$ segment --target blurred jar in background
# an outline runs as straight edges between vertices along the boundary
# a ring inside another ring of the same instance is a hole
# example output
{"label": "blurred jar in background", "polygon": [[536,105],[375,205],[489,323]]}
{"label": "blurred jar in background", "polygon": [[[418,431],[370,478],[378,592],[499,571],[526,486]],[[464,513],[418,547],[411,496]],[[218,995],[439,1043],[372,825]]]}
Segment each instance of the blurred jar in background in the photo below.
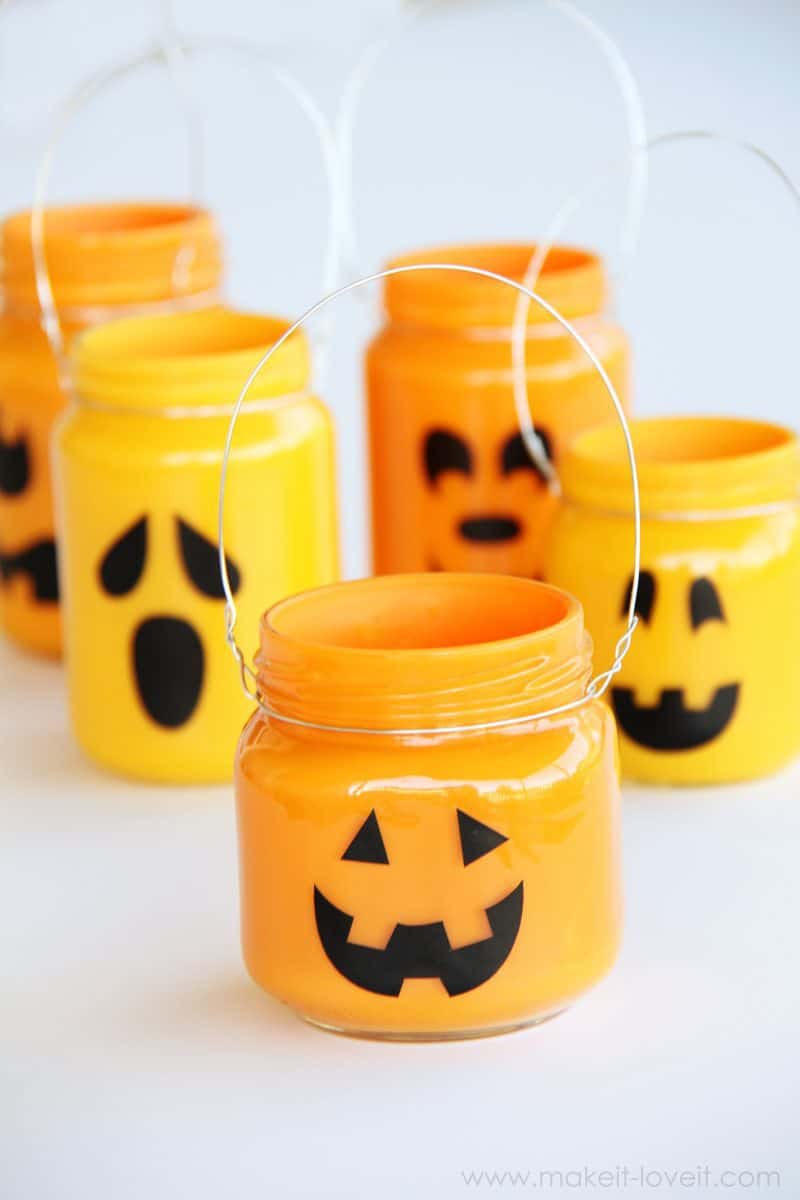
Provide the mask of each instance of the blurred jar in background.
{"label": "blurred jar in background", "polygon": [[[42,326],[31,239],[31,213],[23,212],[7,219],[0,230],[2,313],[0,317],[0,623],[8,636],[27,648],[51,656],[59,655],[61,644],[49,446],[53,422],[66,404],[56,361]],[[206,305],[216,298],[222,270],[220,238],[211,214],[187,204],[135,202],[51,208],[45,213],[45,252],[52,290],[67,347],[81,330],[118,316]]]}
{"label": "blurred jar in background", "polygon": [[[201,312],[122,320],[85,333],[76,346],[74,373],[76,400],[55,431],[54,459],[68,692],[73,729],[81,746],[94,761],[124,775],[167,782],[208,782],[229,780],[237,738],[250,708],[225,638],[225,597],[218,553],[218,511],[221,463],[233,406],[252,369],[289,325],[282,319],[215,308]],[[255,628],[264,607],[291,593],[334,581],[337,571],[333,428],[327,409],[309,390],[309,354],[306,340],[298,333],[289,338],[257,377],[242,408],[233,439],[225,511],[226,554],[230,586],[243,621]]]}
{"label": "blurred jar in background", "polygon": [[[377,573],[423,570],[493,571],[540,578],[544,538],[555,511],[556,499],[525,448],[514,406],[511,333],[518,294],[507,285],[458,271],[415,271],[386,278],[384,299],[387,321],[367,351],[366,377],[371,459],[373,565]],[[528,319],[526,346],[527,384],[532,419],[547,453],[557,466],[566,443],[578,432],[608,419],[608,396],[602,381],[584,353],[546,312],[532,303]],[[600,359],[625,404],[628,391],[628,345],[623,331],[602,315],[607,285],[601,260],[591,252],[561,246],[549,253],[534,289],[577,327]],[[397,258],[389,266],[446,262],[483,268],[521,282],[535,251],[535,245],[477,245],[438,248]]]}

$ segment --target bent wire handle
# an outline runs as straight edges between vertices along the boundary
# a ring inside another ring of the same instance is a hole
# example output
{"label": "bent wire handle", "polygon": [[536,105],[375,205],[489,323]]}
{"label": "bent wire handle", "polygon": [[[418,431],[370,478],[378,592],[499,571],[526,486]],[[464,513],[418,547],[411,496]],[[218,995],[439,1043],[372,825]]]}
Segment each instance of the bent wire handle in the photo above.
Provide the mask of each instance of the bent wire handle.
{"label": "bent wire handle", "polygon": [[672,131],[656,136],[634,148],[631,154],[613,163],[594,176],[590,182],[568,198],[557,211],[524,277],[525,289],[518,295],[512,331],[512,365],[514,401],[518,419],[526,445],[537,463],[538,459],[533,452],[530,436],[538,442],[538,436],[535,432],[527,394],[526,341],[527,322],[530,306],[529,294],[535,287],[539,275],[549,254],[562,235],[567,223],[593,195],[611,179],[622,166],[628,166],[633,158],[647,161],[653,151],[667,146],[694,141],[710,141],[732,146],[753,155],[765,164],[786,188],[800,208],[800,189],[781,165],[761,147],[747,140],[715,131],[701,130]]}
{"label": "bent wire handle", "polygon": [[[148,66],[162,64],[175,73],[176,54],[183,59],[217,51],[225,52],[255,60],[294,98],[313,126],[319,141],[329,192],[329,216],[322,285],[328,291],[338,278],[341,216],[342,209],[334,139],[329,123],[307,90],[284,68],[275,62],[272,50],[255,42],[216,37],[163,40],[92,75],[75,90],[60,110],[37,169],[31,215],[31,239],[36,288],[43,328],[56,359],[62,386],[68,391],[70,386],[69,369],[62,327],[54,298],[47,261],[44,227],[46,199],[54,160],[64,135],[77,115],[109,87]],[[181,278],[188,275],[185,253],[178,251],[173,278],[176,294],[180,294]]]}
{"label": "bent wire handle", "polygon": [[[496,729],[570,712],[603,695],[621,667],[637,624],[636,609],[640,577],[641,523],[638,476],[631,434],[622,404],[603,365],[586,340],[551,304],[515,280],[485,269],[458,264],[424,263],[388,268],[348,283],[325,296],[300,316],[262,356],[244,383],[233,409],[224,445],[220,477],[218,516],[218,560],[225,598],[225,638],[239,667],[243,689],[266,713],[283,722],[312,729],[333,729],[346,733],[404,736]],[[315,315],[343,296],[387,277],[424,270],[431,271],[455,271],[495,281],[523,293],[556,321],[581,349],[597,372],[611,400],[622,429],[630,469],[633,503],[633,574],[626,629],[615,647],[615,657],[610,667],[593,678],[587,686],[584,696],[575,701],[541,712],[497,721],[463,726],[414,729],[365,729],[323,725],[285,716],[270,709],[258,690],[256,674],[245,658],[235,634],[237,610],[228,572],[224,541],[224,510],[226,485],[235,428],[241,410],[256,379],[285,342]]]}
{"label": "bent wire handle", "polygon": [[[361,55],[346,81],[335,124],[340,176],[339,190],[342,201],[342,253],[358,274],[358,248],[353,191],[354,135],[355,123],[365,87],[383,53],[393,46],[398,35],[428,12],[443,6],[443,0],[406,0],[407,12],[393,29],[368,45]],[[569,0],[544,0],[545,4],[559,12],[575,25],[586,32],[600,49],[610,68],[625,108],[629,145],[632,151],[646,141],[647,133],[643,102],[633,70],[618,44],[610,34]],[[626,159],[630,175],[619,254],[625,263],[633,255],[639,237],[647,195],[648,159],[633,153]],[[558,481],[554,466],[539,435],[529,417],[519,424],[528,453],[552,491],[558,492]],[[543,260],[536,251],[524,278],[525,286],[533,291]]]}

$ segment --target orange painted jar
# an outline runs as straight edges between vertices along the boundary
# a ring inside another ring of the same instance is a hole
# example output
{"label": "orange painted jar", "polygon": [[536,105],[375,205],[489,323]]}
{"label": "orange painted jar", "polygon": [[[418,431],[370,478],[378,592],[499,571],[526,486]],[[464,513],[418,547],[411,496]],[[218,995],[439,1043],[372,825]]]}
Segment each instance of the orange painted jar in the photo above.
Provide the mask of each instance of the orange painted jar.
{"label": "orange painted jar", "polygon": [[[9,637],[27,648],[53,657],[60,653],[61,643],[49,445],[53,423],[66,404],[56,361],[42,327],[31,240],[31,215],[26,212],[7,218],[0,230],[3,311],[0,317],[0,623]],[[203,306],[216,296],[222,270],[220,240],[213,218],[204,210],[184,204],[138,202],[51,208],[44,214],[45,250],[53,295],[67,347],[80,331],[120,315]]]}
{"label": "orange painted jar", "polygon": [[[371,477],[373,562],[377,573],[426,570],[493,571],[540,578],[544,538],[555,512],[556,496],[534,464],[520,432],[514,403],[512,364],[512,329],[518,297],[510,288],[485,277],[438,270],[389,276],[384,294],[387,322],[367,350],[366,371]],[[579,431],[608,419],[605,386],[581,349],[542,307],[532,306],[529,313],[525,343],[527,391],[534,425],[556,469],[567,442]],[[598,356],[625,404],[628,388],[628,344],[623,331],[603,315],[607,284],[600,258],[584,250],[556,246],[548,255],[535,286],[538,294],[572,322]],[[488,270],[522,282],[535,250],[534,245],[478,245],[440,248],[399,258],[391,266],[430,262],[464,264]]]}
{"label": "orange painted jar", "polygon": [[425,1040],[485,1035],[539,1022],[561,1011],[602,977],[614,962],[620,936],[619,795],[614,720],[606,704],[590,698],[566,714],[536,717],[583,697],[591,668],[591,647],[579,602],[559,589],[517,577],[453,574],[395,575],[330,586],[283,600],[263,616],[256,677],[263,702],[241,735],[236,768],[244,956],[253,980],[311,1022],[337,1031],[392,1039]]}

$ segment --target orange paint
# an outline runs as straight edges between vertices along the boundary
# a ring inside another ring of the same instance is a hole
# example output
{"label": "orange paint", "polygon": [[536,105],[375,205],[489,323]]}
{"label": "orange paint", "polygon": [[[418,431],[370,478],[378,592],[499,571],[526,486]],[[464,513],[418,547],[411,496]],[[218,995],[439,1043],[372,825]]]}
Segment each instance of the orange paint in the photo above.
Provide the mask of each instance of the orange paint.
{"label": "orange paint", "polygon": [[[0,623],[9,637],[29,649],[55,657],[61,652],[61,632],[55,581],[54,521],[50,466],[50,436],[55,420],[66,405],[52,351],[41,327],[30,234],[30,212],[7,218],[0,231],[4,312],[0,318],[0,562]],[[45,249],[52,288],[67,345],[85,328],[131,311],[155,311],[181,304],[194,308],[214,297],[221,274],[220,244],[213,220],[207,212],[187,205],[138,203],[85,205],[50,209],[45,216]]]}
{"label": "orange paint", "polygon": [[[373,561],[377,573],[425,570],[492,571],[535,577],[541,574],[543,541],[555,512],[555,499],[535,470],[521,440],[513,401],[511,331],[518,293],[507,285],[458,271],[419,271],[388,277],[385,286],[386,325],[369,347],[366,366],[371,462]],[[608,396],[601,379],[580,348],[543,309],[530,306],[526,350],[528,392],[533,421],[546,438],[556,465],[571,436],[608,418]],[[549,254],[535,290],[576,326],[600,358],[625,403],[628,380],[628,349],[624,333],[602,315],[606,281],[600,259],[585,251],[558,246]],[[391,266],[430,262],[450,262],[484,268],[521,282],[535,249],[531,244],[444,247],[399,258]]]}
{"label": "orange paint", "polygon": [[595,701],[568,715],[482,732],[448,732],[446,726],[474,725],[543,711],[582,696],[590,670],[591,648],[578,602],[556,588],[511,577],[443,575],[396,576],[335,585],[284,600],[262,618],[258,684],[271,709],[312,723],[404,732],[378,735],[302,728],[256,712],[242,734],[236,767],[244,954],[249,971],[261,986],[313,1022],[347,1032],[413,1039],[459,1037],[494,1032],[541,1020],[561,1010],[604,975],[615,958],[620,929],[617,760],[613,718],[604,704]]}

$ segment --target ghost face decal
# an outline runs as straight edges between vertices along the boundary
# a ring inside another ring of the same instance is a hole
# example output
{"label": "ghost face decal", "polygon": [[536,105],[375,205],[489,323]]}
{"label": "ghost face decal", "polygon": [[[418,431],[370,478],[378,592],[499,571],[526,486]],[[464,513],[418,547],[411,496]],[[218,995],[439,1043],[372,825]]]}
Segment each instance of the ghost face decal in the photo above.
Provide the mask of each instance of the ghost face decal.
{"label": "ghost face decal", "polygon": [[[524,884],[520,882],[484,911],[491,931],[489,936],[458,947],[451,946],[443,920],[414,924],[397,922],[385,947],[378,948],[362,945],[350,938],[354,917],[331,902],[318,887],[314,886],[314,909],[317,931],[327,958],[338,973],[357,987],[382,996],[398,997],[407,979],[438,979],[447,995],[455,997],[480,987],[498,972],[510,954],[518,935],[522,918]],[[462,863],[465,869],[506,842],[505,836],[459,809],[456,814]],[[374,809],[360,827],[342,855],[342,861],[391,868],[391,864]]]}
{"label": "ghost face decal", "polygon": [[[633,687],[616,686],[611,689],[612,703],[621,729],[626,736],[639,745],[655,751],[675,752],[697,749],[718,738],[733,719],[739,699],[740,683],[725,681],[715,685],[707,704],[700,707],[690,707],[686,702],[682,687],[669,686],[662,689],[657,703],[651,705],[639,704]],[[696,635],[711,622],[725,623],[726,618],[718,588],[710,578],[700,577],[691,580],[686,598],[686,628]],[[658,585],[656,575],[649,571],[642,571],[637,602],[637,614],[642,624],[648,626],[657,620]],[[622,606],[623,616],[628,611],[631,586],[630,582]],[[687,654],[692,652],[687,638]]]}
{"label": "ghost face decal", "polygon": [[[130,658],[137,694],[145,712],[154,723],[164,730],[179,729],[190,720],[200,700],[204,682],[205,656],[201,637],[191,620],[179,613],[160,611],[143,616],[130,632]],[[121,534],[106,551],[98,566],[98,582],[101,589],[113,602],[134,592],[146,568],[148,556],[148,517],[143,515]],[[175,544],[180,565],[192,587],[199,593],[212,600],[224,600],[216,545],[179,516],[174,521]],[[233,562],[226,560],[233,593],[240,587],[240,572]]]}
{"label": "ghost face decal", "polygon": [[[428,533],[427,568],[433,570],[464,569],[492,569],[532,575],[538,574],[538,542],[541,536],[540,521],[550,499],[545,475],[529,452],[521,433],[510,431],[492,448],[449,428],[433,428],[423,436],[421,458],[432,519]],[[549,433],[544,428],[534,427],[547,462],[552,460],[553,450]]]}

